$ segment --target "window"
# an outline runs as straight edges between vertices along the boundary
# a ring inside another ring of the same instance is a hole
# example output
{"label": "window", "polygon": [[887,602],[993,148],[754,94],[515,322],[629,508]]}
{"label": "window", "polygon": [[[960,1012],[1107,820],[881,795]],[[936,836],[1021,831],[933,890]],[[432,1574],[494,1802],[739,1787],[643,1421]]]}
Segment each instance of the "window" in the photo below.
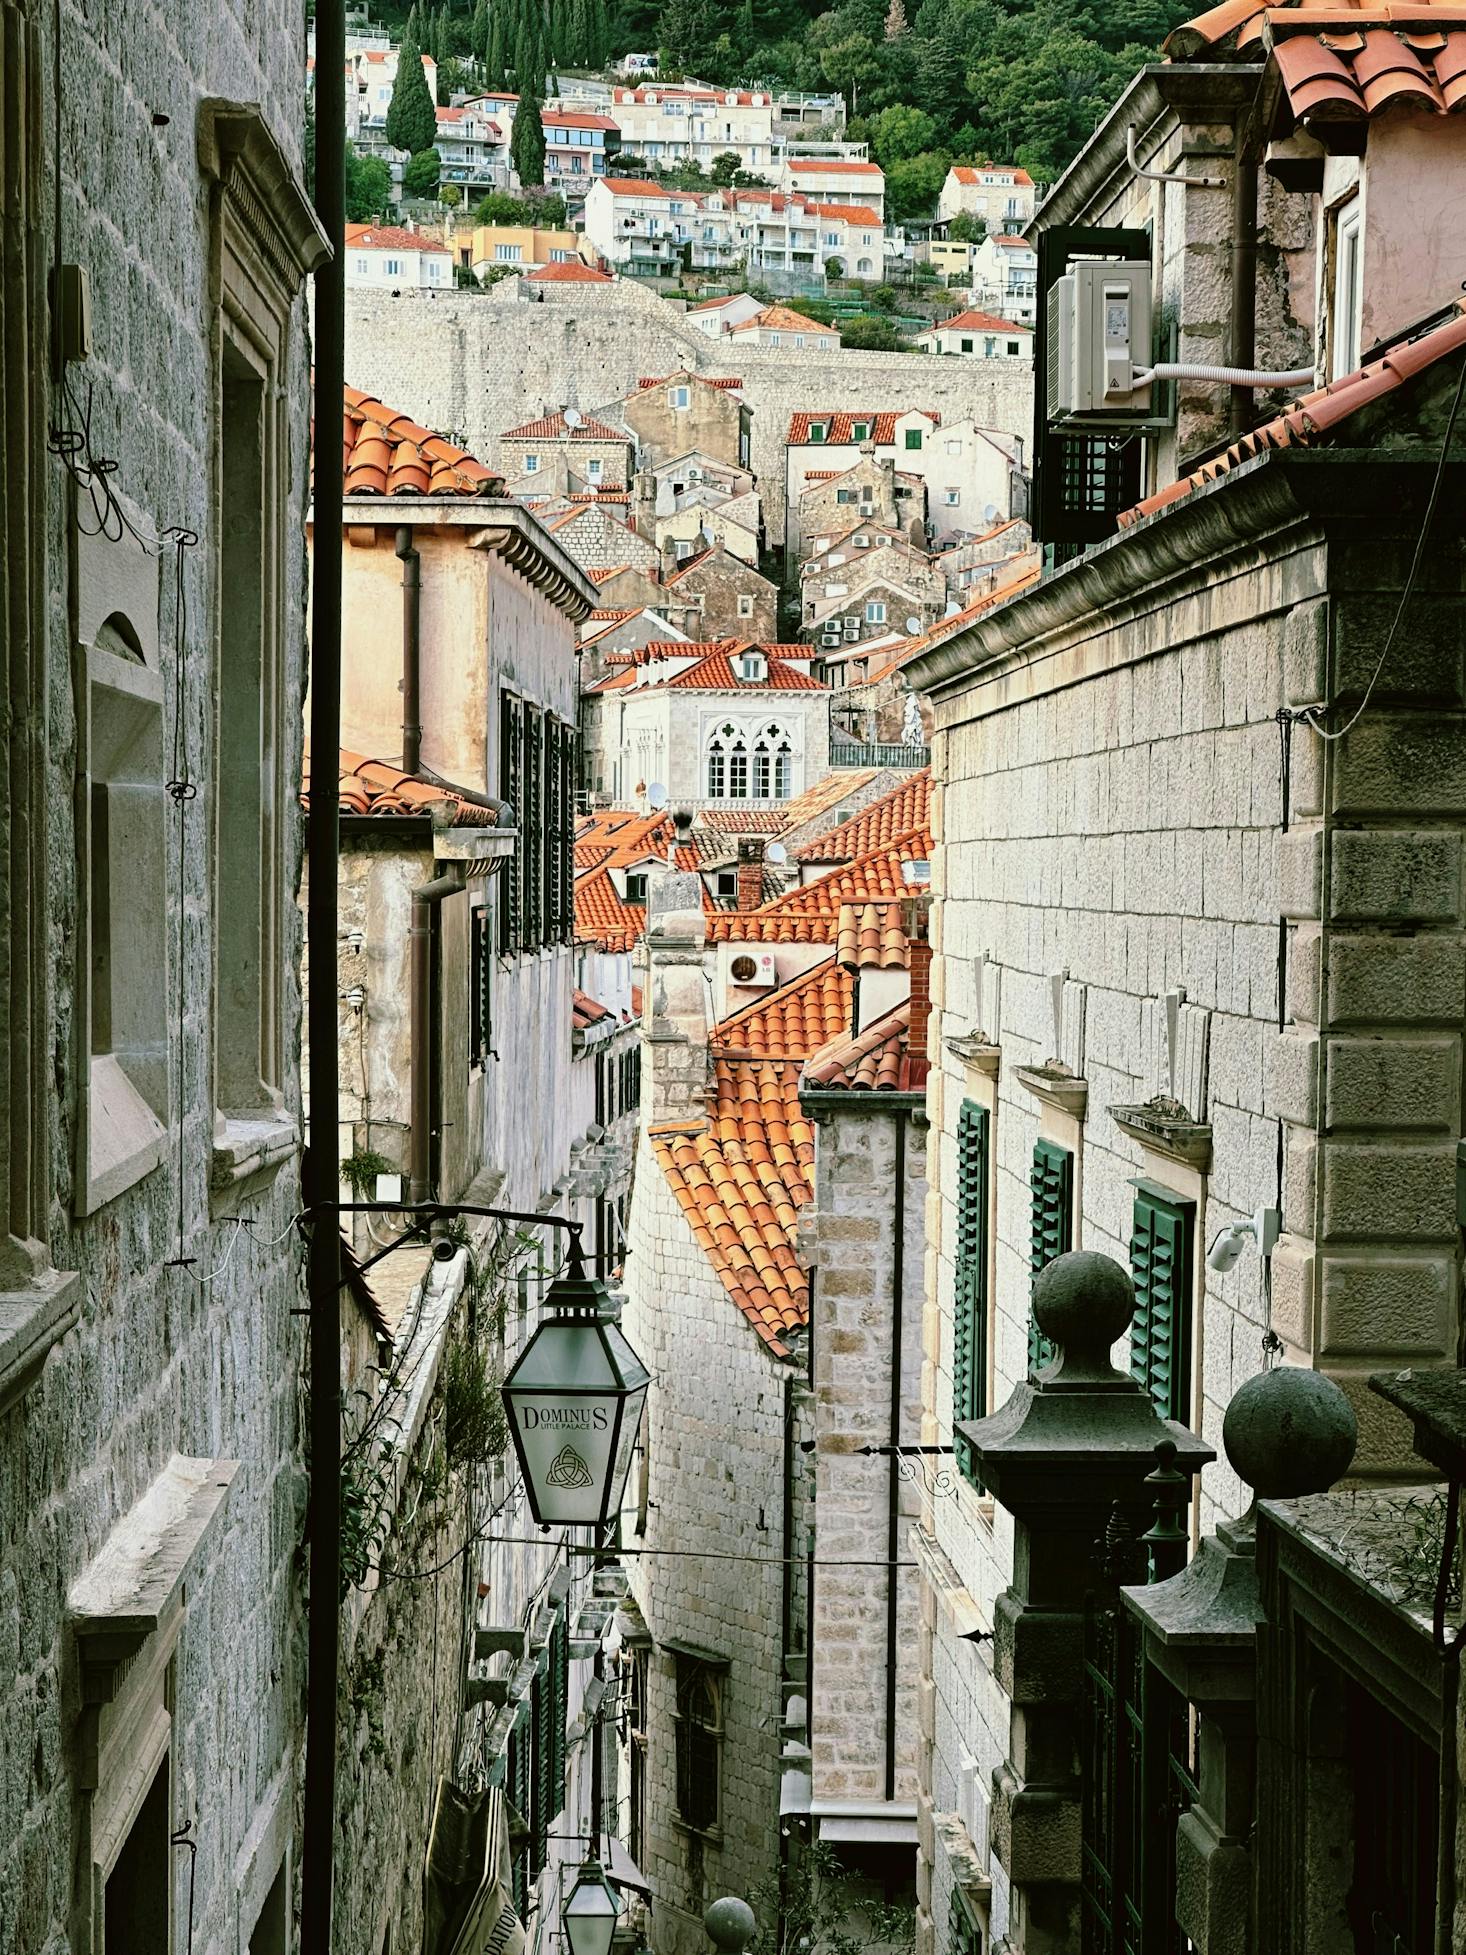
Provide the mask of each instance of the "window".
{"label": "window", "polygon": [[946,453],[950,455],[960,455],[962,447],[960,439],[948,439],[945,445]]}
{"label": "window", "polygon": [[[1035,1144],[1031,1167],[1031,1228],[1030,1269],[1033,1279],[1057,1256],[1068,1252],[1072,1246],[1073,1152],[1042,1137]],[[1053,1356],[1053,1346],[1040,1332],[1030,1312],[1028,1337],[1030,1371],[1044,1367]]]}
{"label": "window", "polygon": [[872,600],[865,605],[865,619],[867,623],[884,623],[886,619],[886,605],[884,601]]}
{"label": "window", "polygon": [[861,257],[858,262],[857,269],[857,274],[862,277],[868,277],[873,271],[872,261],[866,257]]}
{"label": "window", "polygon": [[[791,761],[791,744],[788,732],[777,723],[771,723],[760,731],[755,741],[754,754],[753,792],[756,799],[787,798]],[[781,777],[785,783],[782,787],[778,784]]]}
{"label": "window", "polygon": [[525,473],[538,472],[540,464],[540,459],[537,454],[527,454],[524,459]]}
{"label": "window", "polygon": [[513,856],[507,862],[499,878],[499,951],[507,953],[519,948],[522,940],[525,830],[527,825],[524,792],[523,748],[524,705],[516,696],[504,693],[500,699],[498,795],[512,806],[519,834]]}
{"label": "window", "polygon": [[1019,356],[1021,349],[1021,343],[1017,340],[1008,340],[1006,343],[1006,351],[1009,356]]}
{"label": "window", "polygon": [[1131,1265],[1136,1303],[1130,1334],[1130,1367],[1132,1376],[1145,1387],[1161,1417],[1186,1422],[1189,1410],[1191,1302],[1195,1247],[1196,1205],[1150,1182],[1137,1182],[1132,1216]]}
{"label": "window", "polygon": [[1334,219],[1334,276],[1329,357],[1330,377],[1336,379],[1354,370],[1359,364],[1361,332],[1363,254],[1360,204],[1357,194],[1338,210]]}
{"label": "window", "polygon": [[385,263],[385,271],[388,276],[400,275],[401,265],[400,261],[394,258],[386,258]]}
{"label": "window", "polygon": [[840,241],[840,234],[836,231],[828,231],[824,233],[823,243],[828,247],[834,247],[839,245]]}
{"label": "window", "polygon": [[959,1113],[957,1137],[957,1217],[954,1250],[955,1276],[952,1356],[954,1449],[959,1472],[974,1486],[979,1484],[974,1457],[967,1441],[955,1429],[959,1422],[980,1418],[985,1410],[987,1360],[989,1148],[990,1116],[987,1109],[965,1099]]}
{"label": "window", "polygon": [[[628,1742],[630,1774],[629,1821],[627,1845],[633,1860],[639,1865],[646,1864],[647,1684],[648,1653],[644,1648],[632,1651],[632,1667],[629,1693]],[[643,1474],[646,1466],[646,1440],[643,1432]],[[636,1531],[645,1532],[643,1524]]]}
{"label": "window", "polygon": [[169,1895],[171,1886],[169,1792],[169,1759],[165,1752],[116,1859],[106,1877],[103,1900],[104,1944],[110,1955],[151,1955],[169,1946]]}
{"label": "window", "polygon": [[[965,354],[973,352],[975,343],[971,337],[962,337],[959,343],[960,351]],[[990,340],[987,344],[987,351],[991,353],[991,343]]]}
{"label": "window", "polygon": [[716,894],[719,899],[737,899],[737,872],[733,870],[721,870],[716,873]]}
{"label": "window", "polygon": [[826,438],[826,423],[816,421],[810,423],[807,432],[807,439],[812,444],[822,444]]}
{"label": "window", "polygon": [[627,872],[625,884],[626,889],[625,900],[628,904],[642,906],[646,905],[648,894],[648,872],[644,871]]}
{"label": "window", "polygon": [[363,256],[357,258],[355,262],[355,267],[358,274],[367,274],[369,270],[369,259]]}
{"label": "window", "polygon": [[675,410],[686,410],[690,403],[690,389],[686,386],[678,386],[670,389],[669,398],[671,407]]}
{"label": "window", "polygon": [[856,499],[857,492],[853,489],[838,489],[837,494],[837,505],[851,505]]}
{"label": "window", "polygon": [[497,262],[512,263],[522,262],[522,248],[519,244],[499,242],[495,244],[495,258]]}
{"label": "window", "polygon": [[904,431],[904,448],[908,451],[921,451],[923,443],[923,436],[921,428],[911,428]]}
{"label": "window", "polygon": [[781,336],[778,330],[771,330],[769,334],[768,344],[775,346],[781,343]]}
{"label": "window", "polygon": [[675,1652],[676,1676],[676,1805],[678,1819],[697,1832],[716,1831],[720,1816],[720,1775],[722,1732],[722,1677],[704,1660]]}
{"label": "window", "polygon": [[493,954],[492,911],[486,902],[470,908],[469,1005],[469,1061],[471,1066],[482,1066],[491,1054],[492,1046],[491,1022],[491,989]]}
{"label": "window", "polygon": [[602,479],[603,471],[603,461],[593,457],[586,464],[587,479],[593,483],[597,483]]}
{"label": "window", "polygon": [[944,505],[954,507],[960,505],[960,491],[956,488],[947,488],[944,493]]}
{"label": "window", "polygon": [[752,595],[746,594],[739,594],[737,601],[737,615],[741,618],[752,618],[754,614],[754,599]]}

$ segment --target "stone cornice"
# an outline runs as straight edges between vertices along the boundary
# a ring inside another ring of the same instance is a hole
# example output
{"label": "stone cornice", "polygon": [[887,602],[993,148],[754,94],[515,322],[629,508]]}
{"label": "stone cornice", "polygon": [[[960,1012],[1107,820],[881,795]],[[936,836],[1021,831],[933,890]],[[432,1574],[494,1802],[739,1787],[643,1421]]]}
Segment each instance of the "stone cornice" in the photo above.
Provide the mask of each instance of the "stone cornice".
{"label": "stone cornice", "polygon": [[1000,1070],[1001,1047],[998,1043],[985,1039],[979,1032],[966,1035],[951,1036],[944,1040],[945,1049],[965,1067],[983,1077],[996,1078]]}
{"label": "stone cornice", "polygon": [[1124,1134],[1158,1154],[1203,1174],[1210,1171],[1212,1149],[1212,1129],[1210,1124],[1191,1121],[1188,1117],[1171,1118],[1147,1105],[1112,1105],[1108,1108],[1111,1118]]}
{"label": "stone cornice", "polygon": [[492,519],[470,539],[470,546],[497,554],[577,623],[583,621],[598,602],[597,589],[578,564],[566,553],[529,511],[505,501],[495,508]]}
{"label": "stone cornice", "polygon": [[241,215],[257,246],[291,290],[333,254],[331,244],[291,166],[265,122],[258,105],[208,97],[198,106],[197,155],[202,172],[227,188],[241,191]]}
{"label": "stone cornice", "polygon": [[[1388,505],[1403,522],[1416,493],[1428,494],[1432,463],[1412,456],[1395,460],[1375,450],[1270,450],[1236,467],[1167,508],[1132,525],[904,667],[914,688],[937,697],[981,676],[984,684],[997,681],[1051,649],[1042,642],[1082,624],[1089,635],[1113,613],[1132,609],[1141,599],[1155,600],[1168,584],[1183,582],[1198,590],[1218,581],[1220,563],[1292,531],[1301,534],[1337,519],[1379,525],[1384,469],[1390,469]],[[1458,496],[1466,467],[1459,462],[1446,471]]]}

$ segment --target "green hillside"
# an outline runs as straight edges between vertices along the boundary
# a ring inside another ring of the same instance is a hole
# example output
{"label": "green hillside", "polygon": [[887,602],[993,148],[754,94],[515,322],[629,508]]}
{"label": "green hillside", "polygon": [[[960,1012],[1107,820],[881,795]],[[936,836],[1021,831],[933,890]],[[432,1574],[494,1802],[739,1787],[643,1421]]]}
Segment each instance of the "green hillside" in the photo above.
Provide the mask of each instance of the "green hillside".
{"label": "green hillside", "polygon": [[[615,58],[630,50],[660,52],[663,77],[686,72],[715,83],[769,84],[844,95],[851,139],[868,141],[887,173],[889,214],[899,221],[929,211],[950,162],[986,159],[1018,162],[1040,182],[1051,182],[1077,151],[1138,67],[1154,58],[1167,31],[1194,10],[1181,0],[1116,0],[1104,7],[1081,0],[845,0],[829,8],[808,0],[440,0],[438,0],[420,0],[415,10],[424,48],[450,58],[449,81],[472,85],[476,41],[489,35],[500,10],[500,40],[512,74],[512,52],[526,14],[543,9],[545,51],[565,48],[570,69],[589,38]],[[386,3],[372,10],[393,31],[405,22],[407,9]]]}

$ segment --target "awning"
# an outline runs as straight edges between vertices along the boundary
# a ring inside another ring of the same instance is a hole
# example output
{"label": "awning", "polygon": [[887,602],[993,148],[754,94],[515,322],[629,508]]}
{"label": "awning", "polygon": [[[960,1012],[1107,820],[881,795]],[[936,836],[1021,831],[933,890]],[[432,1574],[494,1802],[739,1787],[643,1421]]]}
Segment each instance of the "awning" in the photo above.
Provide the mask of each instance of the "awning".
{"label": "awning", "polygon": [[638,1867],[623,1843],[614,1836],[608,1836],[602,1842],[607,1854],[604,1864],[613,1883],[623,1889],[631,1889],[651,1900],[651,1889],[647,1878]]}
{"label": "awning", "polygon": [[917,1842],[916,1810],[913,1802],[868,1802],[813,1800],[810,1809],[821,1839],[849,1843],[884,1843],[915,1846]]}
{"label": "awning", "polygon": [[445,1778],[440,1778],[427,1851],[425,1878],[423,1955],[523,1955],[527,1940],[513,1904],[509,1881],[509,1849],[504,1795],[496,1788],[469,1795]]}

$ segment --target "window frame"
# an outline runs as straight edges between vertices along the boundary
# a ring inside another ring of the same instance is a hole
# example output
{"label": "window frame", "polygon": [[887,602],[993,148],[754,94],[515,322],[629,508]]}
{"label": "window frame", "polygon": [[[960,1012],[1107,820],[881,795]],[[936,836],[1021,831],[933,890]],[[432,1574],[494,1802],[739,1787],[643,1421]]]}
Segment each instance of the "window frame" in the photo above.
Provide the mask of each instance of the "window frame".
{"label": "window frame", "polygon": [[982,1485],[970,1444],[956,1431],[959,1423],[981,1418],[986,1410],[991,1290],[989,1204],[992,1169],[992,1118],[989,1108],[965,1097],[959,1109],[957,1132],[956,1228],[953,1249],[953,1340],[951,1356],[953,1445],[959,1475],[977,1490]]}
{"label": "window frame", "polygon": [[[1075,1149],[1042,1133],[1035,1141],[1030,1167],[1030,1284],[1052,1260],[1072,1249],[1074,1237],[1074,1202],[1077,1162]],[[1049,1364],[1055,1349],[1039,1329],[1030,1306],[1028,1325],[1029,1374]]]}
{"label": "window frame", "polygon": [[[728,1665],[722,1658],[673,1647],[674,1677],[674,1824],[683,1830],[715,1841],[722,1838],[723,1755],[727,1724],[725,1692]],[[694,1733],[701,1733],[704,1741],[703,1762],[711,1755],[713,1784],[711,1806],[694,1793]],[[687,1706],[700,1686],[712,1707],[712,1718],[691,1719]]]}

